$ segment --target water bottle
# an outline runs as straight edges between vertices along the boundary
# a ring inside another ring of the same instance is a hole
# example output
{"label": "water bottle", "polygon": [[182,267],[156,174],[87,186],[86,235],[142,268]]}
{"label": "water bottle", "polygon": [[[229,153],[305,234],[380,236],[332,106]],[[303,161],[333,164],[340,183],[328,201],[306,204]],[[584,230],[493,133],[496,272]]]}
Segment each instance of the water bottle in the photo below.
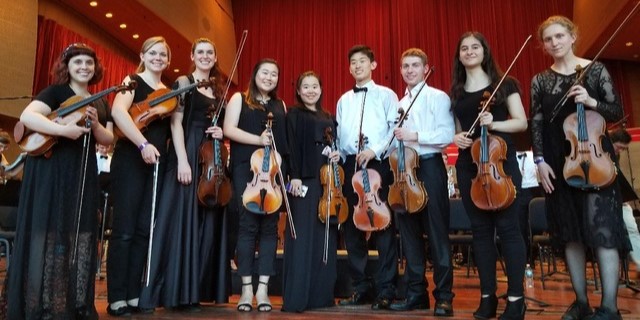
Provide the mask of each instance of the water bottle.
{"label": "water bottle", "polygon": [[530,265],[531,264],[527,264],[525,270],[525,288],[533,288],[534,286],[534,275],[533,270]]}

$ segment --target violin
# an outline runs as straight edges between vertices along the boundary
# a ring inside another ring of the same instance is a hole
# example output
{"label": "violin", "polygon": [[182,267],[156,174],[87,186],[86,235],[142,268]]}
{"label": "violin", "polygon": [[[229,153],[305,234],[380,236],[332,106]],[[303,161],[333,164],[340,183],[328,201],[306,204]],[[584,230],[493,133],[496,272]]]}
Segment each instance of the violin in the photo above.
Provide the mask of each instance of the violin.
{"label": "violin", "polygon": [[[481,125],[481,136],[475,139],[471,147],[471,151],[474,163],[477,165],[478,171],[476,177],[472,179],[470,194],[472,200],[477,207],[482,210],[493,211],[504,209],[508,207],[514,202],[516,194],[516,189],[510,177],[503,171],[503,163],[506,159],[507,147],[506,142],[501,137],[488,134],[488,129],[486,125]],[[485,90],[483,97],[483,110],[489,110],[489,104],[491,104],[491,94]]]}
{"label": "violin", "polygon": [[[352,185],[354,190],[358,196],[358,202],[354,207],[353,221],[355,226],[360,230],[368,232],[382,230],[388,227],[391,221],[391,215],[386,203],[380,200],[378,193],[381,186],[381,175],[376,171],[362,166],[361,170],[357,171],[352,178]],[[366,140],[361,132],[358,146],[362,146]]]}
{"label": "violin", "polygon": [[[142,132],[149,124],[158,119],[162,119],[171,115],[177,106],[178,101],[176,97],[194,88],[207,87],[212,86],[215,80],[213,77],[211,79],[198,81],[184,87],[174,90],[163,88],[156,90],[147,96],[145,100],[134,104],[129,108],[128,112],[137,128]],[[126,137],[118,127],[114,127],[114,133],[120,138]]]}
{"label": "violin", "polygon": [[[566,139],[570,144],[570,152],[565,158],[565,162],[563,168],[563,175],[567,184],[573,187],[585,190],[596,190],[608,186],[616,179],[617,171],[615,164],[611,159],[610,154],[602,149],[601,140],[604,136],[606,128],[606,123],[604,119],[598,112],[591,110],[585,110],[583,103],[576,103],[577,111],[569,115],[563,122],[563,128]],[[582,78],[580,74],[584,71],[581,66],[577,64],[576,69],[576,74],[578,78]]]}
{"label": "violin", "polygon": [[[326,164],[322,165],[320,171],[320,181],[323,188],[323,193],[318,205],[318,217],[323,224],[328,222],[342,224],[348,219],[348,206],[347,201],[342,192],[342,183],[344,180],[344,171],[341,166],[333,162],[329,159]],[[332,151],[337,150],[331,127],[325,128],[325,140],[331,147]]]}
{"label": "violin", "polygon": [[[404,146],[404,141],[398,140],[398,147],[389,155],[389,164],[394,176],[394,181],[389,187],[388,201],[389,205],[393,211],[403,213],[407,212],[412,213],[420,212],[426,205],[428,200],[428,196],[423,183],[416,178],[416,170],[419,166],[419,157],[415,149]],[[400,119],[406,119],[404,110],[401,107],[398,111]],[[399,127],[403,124],[399,123]]]}
{"label": "violin", "polygon": [[27,157],[27,152],[21,152],[15,161],[10,164],[6,165],[0,164],[0,184],[5,185],[9,179],[17,175],[23,168],[23,164]]}
{"label": "violin", "polygon": [[[71,123],[75,123],[79,124],[87,119],[86,112],[86,108],[92,103],[113,92],[118,92],[135,89],[137,86],[137,82],[133,80],[128,83],[129,84],[114,86],[86,98],[79,96],[73,96],[64,101],[57,110],[50,113],[47,118],[53,122],[63,125]],[[48,159],[51,155],[51,149],[57,142],[58,137],[33,131],[26,127],[22,122],[18,121],[14,129],[14,138],[21,149],[29,155],[34,156],[45,155]]]}
{"label": "violin", "polygon": [[[275,177],[279,170],[279,165],[282,161],[280,154],[275,151],[269,145],[254,151],[250,159],[251,169],[254,175],[251,181],[247,185],[242,196],[243,205],[249,211],[258,214],[271,214],[277,211],[281,207],[283,199],[283,195],[281,190],[276,183]],[[273,118],[273,114],[269,112],[266,124],[267,131],[271,133]]]}
{"label": "violin", "polygon": [[[201,165],[201,173],[197,189],[197,194],[200,204],[210,208],[226,206],[231,199],[232,191],[232,187],[229,173],[227,168],[228,150],[224,144],[218,139],[209,139],[200,145],[199,154],[199,162]],[[212,121],[214,126],[217,122],[217,114]]]}

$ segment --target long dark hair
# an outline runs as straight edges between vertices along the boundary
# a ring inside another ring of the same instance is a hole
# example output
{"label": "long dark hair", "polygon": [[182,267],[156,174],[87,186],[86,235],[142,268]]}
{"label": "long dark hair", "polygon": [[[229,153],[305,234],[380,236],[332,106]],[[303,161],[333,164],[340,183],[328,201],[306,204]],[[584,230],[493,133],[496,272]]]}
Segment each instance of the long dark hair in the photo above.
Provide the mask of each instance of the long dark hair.
{"label": "long dark hair", "polygon": [[[260,93],[255,81],[255,78],[260,68],[264,64],[273,64],[280,72],[280,67],[277,62],[273,59],[268,58],[264,58],[256,63],[253,69],[251,77],[248,86],[247,90],[245,92],[245,101],[251,109],[257,109],[264,110],[264,108],[257,99]],[[268,93],[269,97],[273,100],[278,99],[277,90],[279,86],[279,77],[278,82],[272,91]]]}
{"label": "long dark hair", "polygon": [[[321,90],[322,88],[322,81],[318,74],[314,71],[305,71],[298,77],[295,96],[299,108],[306,111],[307,109],[298,91],[299,90],[303,80],[307,77],[314,77],[318,80]],[[322,91],[318,100],[315,105],[318,113],[323,116],[329,118],[332,116],[322,107],[322,101],[324,93]]]}
{"label": "long dark hair", "polygon": [[[460,59],[460,48],[463,40],[469,37],[473,37],[479,41],[483,48],[484,56],[481,66],[483,70],[488,76],[493,87],[497,84],[503,76],[503,72],[493,59],[490,48],[485,37],[480,33],[475,31],[471,31],[463,34],[460,38],[456,47],[453,59],[453,68],[452,83],[450,91],[450,95],[452,100],[452,107],[464,91],[464,87],[467,77],[466,70]],[[496,104],[499,104],[503,98],[499,90],[498,94],[496,96]]]}
{"label": "long dark hair", "polygon": [[90,86],[101,81],[103,77],[104,69],[93,48],[92,48],[85,44],[79,43],[74,43],[65,48],[56,61],[52,69],[52,74],[54,78],[54,83],[59,84],[68,84],[70,80],[68,65],[71,58],[80,55],[85,55],[89,56],[93,59],[95,64],[94,69],[94,75],[88,83]]}

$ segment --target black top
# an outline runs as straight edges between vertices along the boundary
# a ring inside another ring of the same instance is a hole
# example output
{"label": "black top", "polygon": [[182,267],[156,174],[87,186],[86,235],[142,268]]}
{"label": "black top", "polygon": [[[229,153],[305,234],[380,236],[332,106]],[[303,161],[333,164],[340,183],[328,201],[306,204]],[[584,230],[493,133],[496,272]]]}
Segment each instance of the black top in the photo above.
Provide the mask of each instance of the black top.
{"label": "black top", "polygon": [[334,122],[330,117],[318,112],[311,111],[303,106],[296,106],[289,111],[286,116],[287,126],[287,136],[290,148],[290,175],[291,179],[312,178],[318,176],[320,167],[325,163],[321,160],[326,160],[326,157],[318,156],[316,151],[317,147],[326,145],[324,136],[326,128],[331,128],[335,140],[336,130]]}
{"label": "black top", "polygon": [[[158,119],[150,123],[142,133],[149,143],[153,144],[161,154],[161,157],[165,155],[167,148],[165,147],[170,133],[170,116],[163,119]],[[137,81],[138,85],[134,92],[133,104],[146,100],[147,96],[156,90],[147,84],[142,77],[137,74],[133,74],[130,79]]]}

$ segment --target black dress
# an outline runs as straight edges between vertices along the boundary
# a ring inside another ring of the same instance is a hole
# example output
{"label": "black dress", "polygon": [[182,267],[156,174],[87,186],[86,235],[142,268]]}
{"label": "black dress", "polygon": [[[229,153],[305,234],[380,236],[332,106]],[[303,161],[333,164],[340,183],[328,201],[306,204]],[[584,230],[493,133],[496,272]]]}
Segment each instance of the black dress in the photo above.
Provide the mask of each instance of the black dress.
{"label": "black dress", "polygon": [[[631,249],[621,212],[622,201],[619,186],[617,182],[597,191],[585,191],[569,186],[563,178],[563,169],[568,144],[563,128],[564,119],[577,110],[573,99],[568,99],[553,121],[551,119],[554,107],[572,85],[576,74],[564,75],[548,69],[533,77],[531,87],[531,125],[534,156],[543,156],[556,175],[556,179],[552,181],[555,190],[550,194],[546,194],[546,210],[553,241],[555,245],[563,248],[567,242],[579,242],[591,247],[617,248],[626,251]],[[598,101],[596,111],[608,121],[614,122],[622,118],[622,109],[619,98],[613,87],[612,79],[603,64],[595,61],[593,67],[589,69],[583,84],[590,96]],[[606,130],[604,130],[605,138],[600,140],[603,150],[608,152],[612,160],[616,162],[614,150]]]}
{"label": "black dress", "polygon": [[[78,196],[80,192],[81,164],[83,149],[83,136],[74,141],[60,136],[53,147],[51,157],[28,157],[25,164],[18,214],[15,244],[3,297],[8,299],[8,310],[0,310],[1,318],[13,319],[98,319],[94,303],[95,276],[97,259],[96,253],[97,215],[99,195],[95,141],[90,134],[85,186],[83,197],[75,264],[71,265],[75,239]],[[42,91],[35,99],[44,102],[54,111],[67,99],[75,94],[68,85],[53,85]],[[92,104],[98,109],[100,122],[104,125],[107,120],[107,105],[103,102]]]}
{"label": "black dress", "polygon": [[283,283],[283,311],[298,312],[314,308],[330,307],[334,305],[334,287],[337,276],[336,260],[337,256],[337,225],[331,223],[329,231],[327,264],[323,264],[323,257],[325,238],[325,224],[318,219],[318,203],[323,191],[319,177],[320,167],[327,162],[327,157],[321,153],[326,147],[324,136],[325,128],[330,127],[335,134],[335,125],[330,117],[308,110],[303,107],[297,107],[290,110],[287,115],[287,128],[290,156],[290,179],[302,179],[302,184],[307,186],[308,190],[305,197],[289,197],[297,238],[292,239],[288,223],[285,231]]}
{"label": "black dress", "polygon": [[[495,243],[495,234],[500,237],[502,253],[507,266],[506,270],[508,279],[508,296],[523,296],[523,287],[522,282],[526,260],[525,246],[523,238],[519,228],[519,217],[520,199],[518,195],[521,189],[521,176],[516,157],[516,148],[510,134],[496,131],[488,132],[505,140],[507,146],[506,159],[503,163],[503,168],[506,175],[510,176],[516,190],[516,198],[510,206],[500,211],[484,211],[477,208],[471,197],[471,191],[472,179],[476,177],[478,170],[471,153],[471,147],[460,150],[456,165],[457,179],[463,204],[472,224],[474,256],[479,272],[481,289],[481,293],[490,295],[496,293],[496,265],[497,253]],[[492,92],[494,88],[490,86],[485,89],[473,92],[464,92],[453,104],[454,112],[460,123],[462,131],[468,131],[478,115],[484,91]],[[496,103],[491,109],[494,121],[505,121],[510,117],[506,100],[511,94],[519,93],[516,81],[508,77],[499,91]],[[477,127],[471,138],[475,139],[480,136],[480,127]]]}
{"label": "black dress", "polygon": [[183,121],[186,154],[192,171],[192,182],[188,185],[181,184],[177,179],[177,157],[172,144],[169,151],[168,169],[165,175],[162,192],[158,205],[151,262],[150,285],[143,288],[139,305],[144,308],[163,307],[173,307],[196,304],[202,301],[214,301],[218,303],[227,303],[230,292],[230,280],[229,259],[226,248],[227,244],[226,216],[223,209],[210,209],[199,204],[197,196],[198,181],[202,168],[199,162],[199,147],[205,139],[204,131],[211,125],[211,119],[207,117],[210,105],[217,104],[215,99],[209,98],[194,88],[185,98],[185,107]]}

